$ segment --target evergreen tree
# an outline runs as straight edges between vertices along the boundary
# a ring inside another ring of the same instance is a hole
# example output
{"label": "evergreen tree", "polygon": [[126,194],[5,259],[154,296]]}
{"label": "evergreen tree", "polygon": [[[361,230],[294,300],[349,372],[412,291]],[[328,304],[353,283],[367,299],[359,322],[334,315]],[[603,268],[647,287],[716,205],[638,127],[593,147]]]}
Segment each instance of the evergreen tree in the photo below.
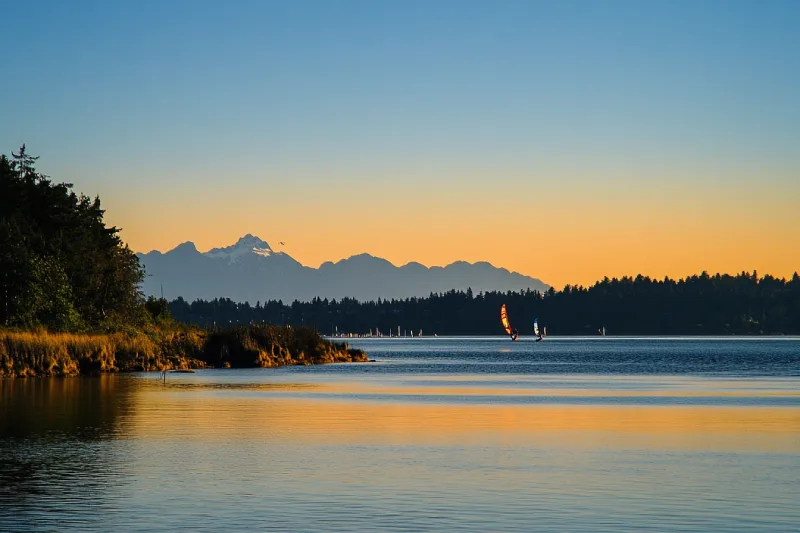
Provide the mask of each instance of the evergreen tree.
{"label": "evergreen tree", "polygon": [[112,328],[142,319],[143,298],[138,286],[143,279],[143,271],[136,256],[120,239],[118,228],[105,226],[99,197],[92,199],[72,191],[72,184],[52,182],[49,177],[36,171],[34,165],[38,158],[27,153],[23,145],[11,158],[0,156],[0,291],[2,324],[28,327],[38,325],[59,329]]}

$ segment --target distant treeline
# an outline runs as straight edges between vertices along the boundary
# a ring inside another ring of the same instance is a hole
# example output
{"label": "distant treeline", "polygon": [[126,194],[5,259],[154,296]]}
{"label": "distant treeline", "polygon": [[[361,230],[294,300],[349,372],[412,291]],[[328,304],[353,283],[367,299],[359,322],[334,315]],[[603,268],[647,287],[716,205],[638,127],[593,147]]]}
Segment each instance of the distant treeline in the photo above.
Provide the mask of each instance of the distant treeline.
{"label": "distant treeline", "polygon": [[310,302],[294,302],[288,306],[280,301],[238,303],[225,298],[187,302],[181,297],[169,303],[171,314],[179,321],[206,326],[227,326],[231,324],[263,323],[313,326],[326,335],[335,331],[362,334],[379,331],[384,335],[411,332],[427,335],[487,335],[504,334],[499,319],[500,305],[506,303],[512,325],[524,335],[531,334],[533,320],[538,317],[540,326],[546,326],[548,335],[595,335],[603,328],[611,335],[695,335],[800,334],[800,278],[796,272],[790,280],[744,272],[736,276],[724,274],[711,275],[704,273],[679,280],[658,280],[643,276],[605,279],[589,287],[567,285],[562,291],[483,292],[475,295],[471,290],[431,294],[427,297],[360,302],[354,299],[329,300],[316,298]]}

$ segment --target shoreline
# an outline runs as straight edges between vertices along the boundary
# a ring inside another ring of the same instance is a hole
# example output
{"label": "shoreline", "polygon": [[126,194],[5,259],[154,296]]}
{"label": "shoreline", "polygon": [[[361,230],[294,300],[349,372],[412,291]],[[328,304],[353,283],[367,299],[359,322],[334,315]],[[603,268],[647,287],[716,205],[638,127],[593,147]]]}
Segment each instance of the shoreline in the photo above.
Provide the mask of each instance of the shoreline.
{"label": "shoreline", "polygon": [[0,330],[0,378],[94,375],[106,373],[140,372],[218,368],[270,368],[288,366],[370,361],[364,351],[350,347],[347,342],[332,341],[324,338],[311,328],[296,328],[277,326],[247,326],[211,331],[188,327],[121,333],[52,333],[44,331],[24,331]]}

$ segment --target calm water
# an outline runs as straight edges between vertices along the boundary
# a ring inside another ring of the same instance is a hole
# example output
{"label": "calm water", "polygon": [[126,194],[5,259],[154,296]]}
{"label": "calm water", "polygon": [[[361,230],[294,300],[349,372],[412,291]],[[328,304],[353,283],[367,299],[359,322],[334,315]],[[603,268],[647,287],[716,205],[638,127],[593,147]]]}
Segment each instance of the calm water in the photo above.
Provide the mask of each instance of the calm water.
{"label": "calm water", "polygon": [[800,531],[800,339],[547,339],[539,344],[527,339],[512,343],[506,338],[352,340],[351,345],[365,348],[377,363],[249,370],[209,370],[191,374],[169,374],[164,384],[156,373],[92,378],[0,380],[0,532],[89,531],[578,531],[583,532]]}

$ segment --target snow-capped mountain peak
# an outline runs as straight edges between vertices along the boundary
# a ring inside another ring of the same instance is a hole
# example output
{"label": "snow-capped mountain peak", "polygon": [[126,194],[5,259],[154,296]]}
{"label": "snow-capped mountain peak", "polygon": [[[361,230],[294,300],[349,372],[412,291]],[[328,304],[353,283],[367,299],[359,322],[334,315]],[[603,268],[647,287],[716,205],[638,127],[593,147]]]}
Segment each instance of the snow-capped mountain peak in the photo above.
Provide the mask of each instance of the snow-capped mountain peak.
{"label": "snow-capped mountain peak", "polygon": [[205,256],[217,259],[228,259],[229,264],[235,263],[241,258],[249,254],[267,257],[274,254],[268,243],[250,234],[248,234],[239,239],[236,243],[230,246],[222,248],[215,248],[205,253]]}
{"label": "snow-capped mountain peak", "polygon": [[[144,295],[160,296],[163,287],[165,297],[173,299],[180,295],[187,300],[226,297],[238,302],[271,300],[289,302],[296,300],[310,302],[314,298],[355,298],[362,301],[374,301],[378,298],[394,298],[425,297],[434,292],[471,288],[473,292],[518,290],[528,288],[544,292],[550,287],[539,280],[484,263],[457,263],[445,266],[426,266],[413,262],[400,268],[382,258],[364,254],[333,262],[325,262],[318,268],[305,266],[283,251],[275,251],[264,241],[252,235],[246,235],[232,245],[213,249],[202,254],[192,243],[185,243],[166,253],[156,251],[136,254],[149,275],[141,282]],[[285,247],[285,243],[279,243],[279,250]]]}

